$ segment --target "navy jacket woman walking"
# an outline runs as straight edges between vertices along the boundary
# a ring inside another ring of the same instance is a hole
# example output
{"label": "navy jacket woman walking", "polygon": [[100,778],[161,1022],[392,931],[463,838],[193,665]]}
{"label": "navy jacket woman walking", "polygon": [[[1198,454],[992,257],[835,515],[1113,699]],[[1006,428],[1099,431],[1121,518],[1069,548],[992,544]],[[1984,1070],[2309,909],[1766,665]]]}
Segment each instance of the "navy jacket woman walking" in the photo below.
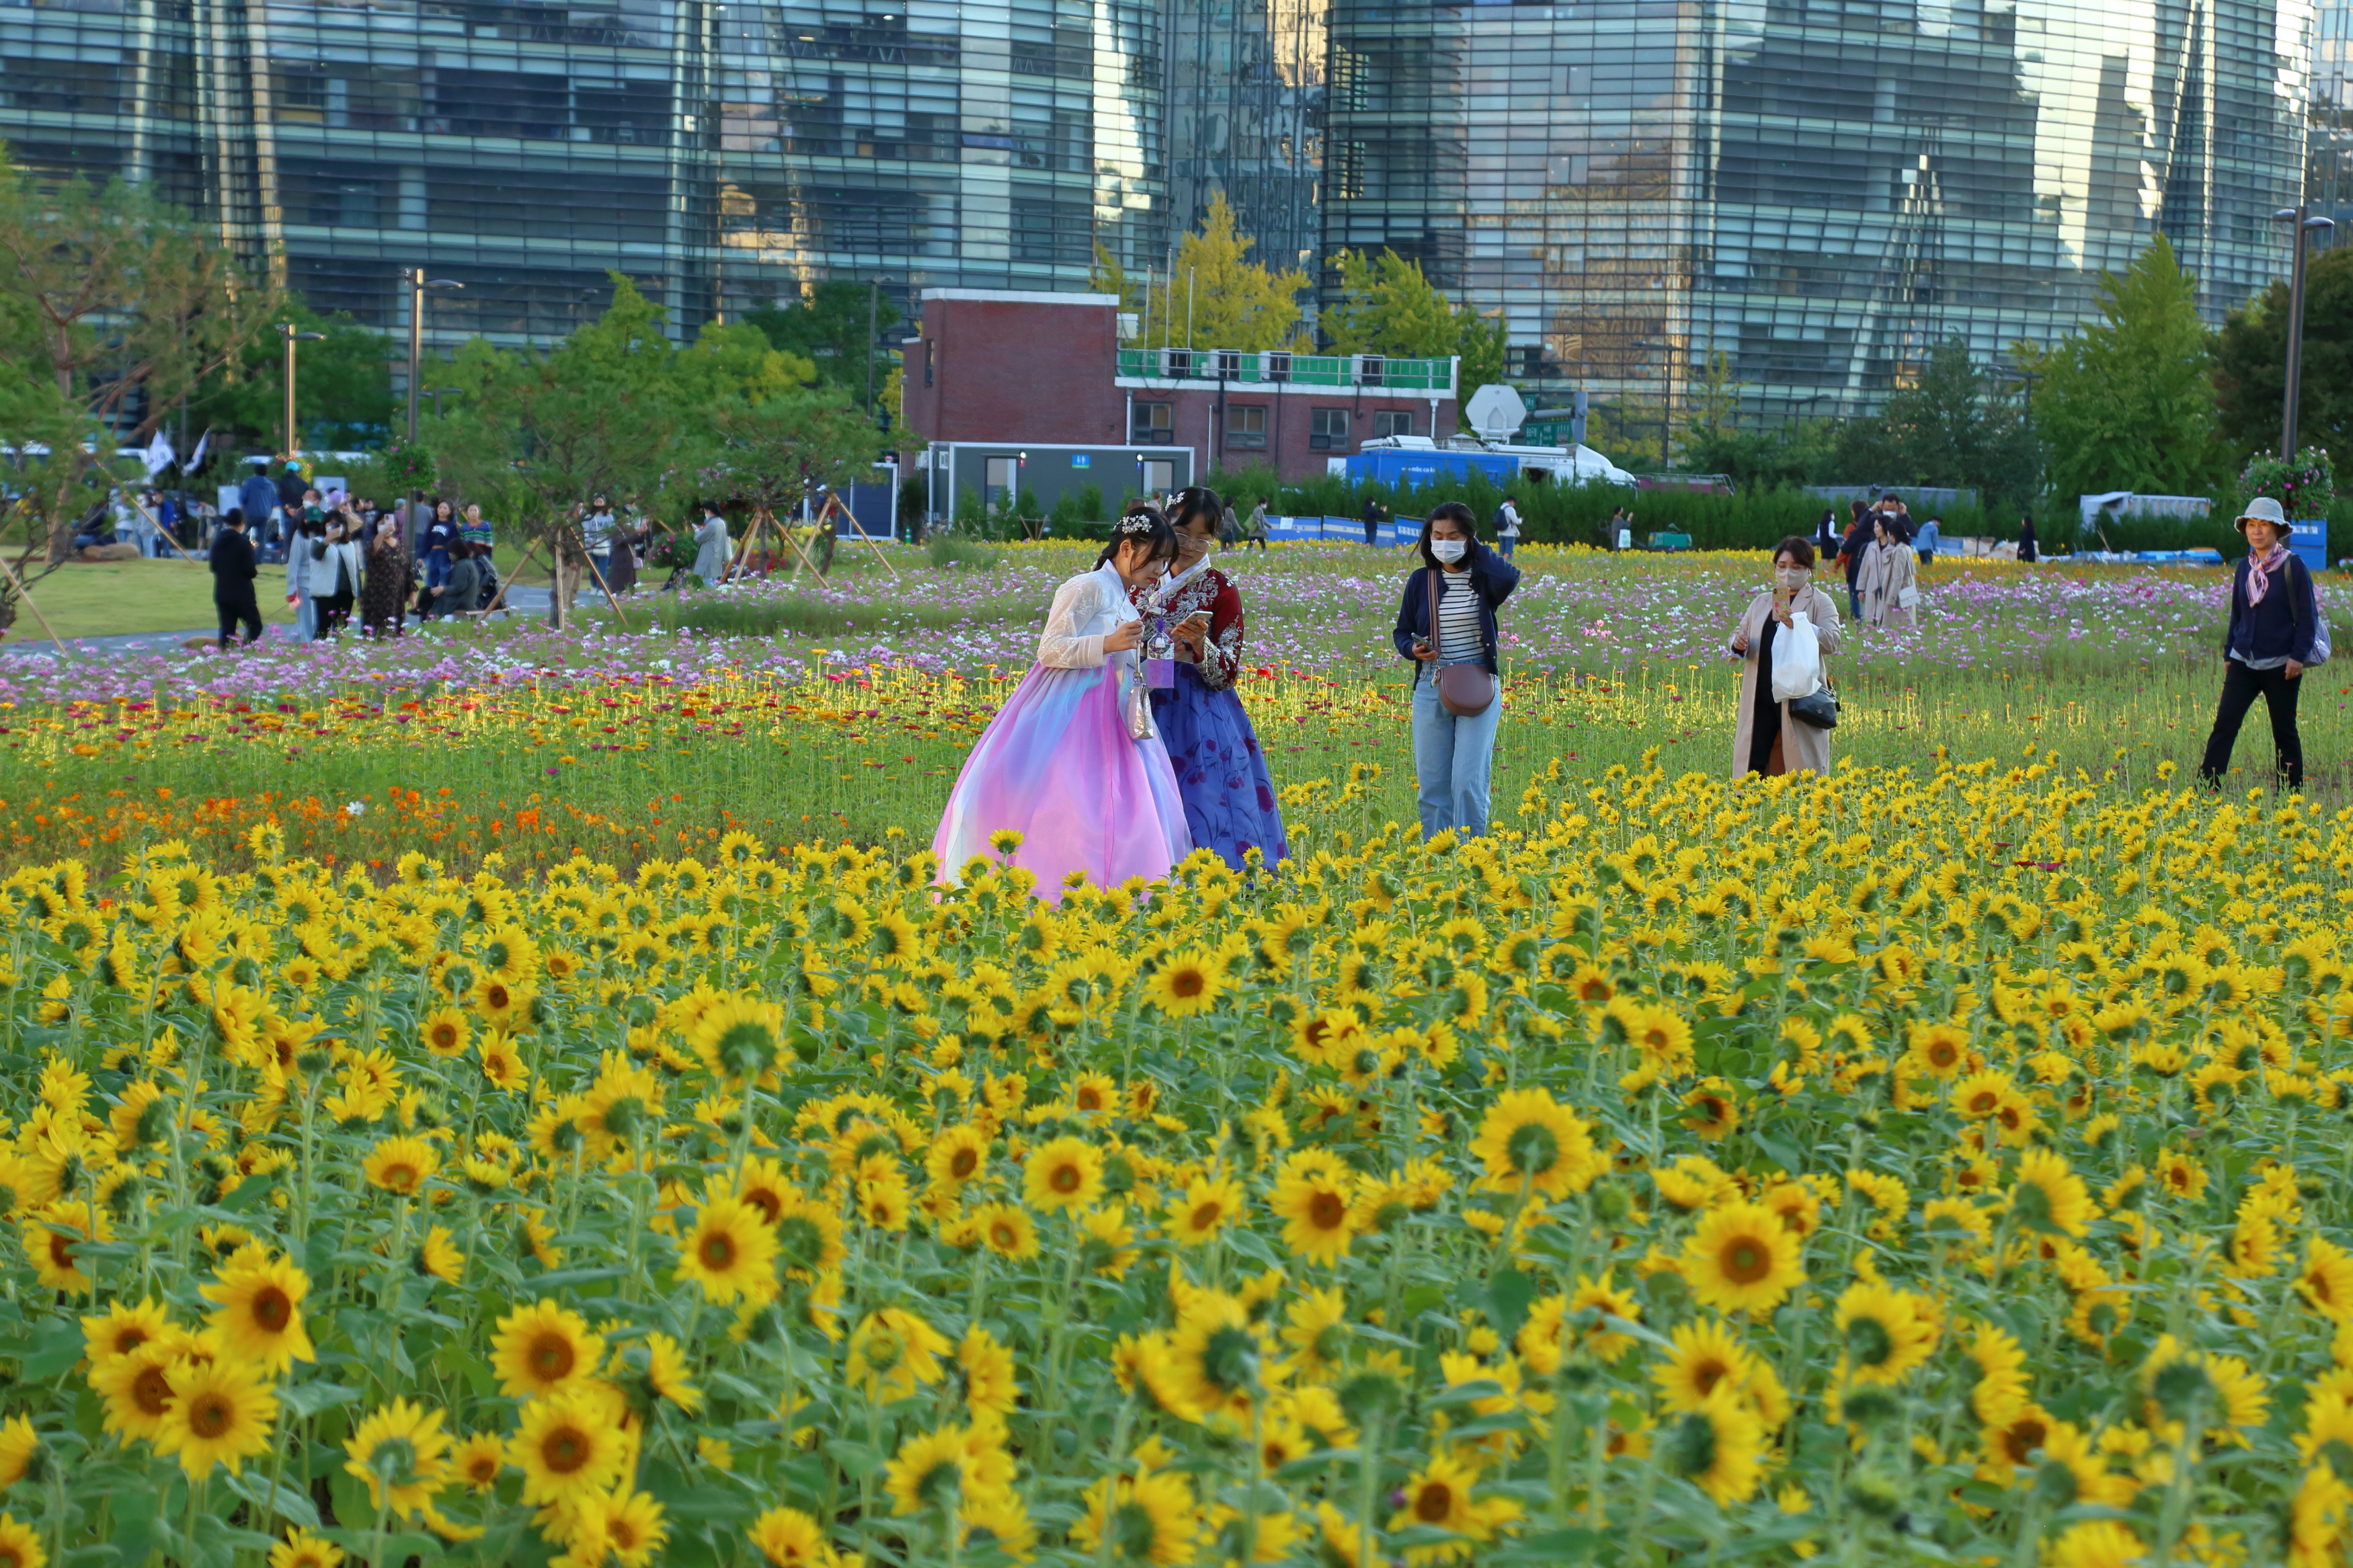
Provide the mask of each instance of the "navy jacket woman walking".
{"label": "navy jacket woman walking", "polygon": [[2279,501],[2262,496],[2251,501],[2236,522],[2251,546],[2234,571],[2225,654],[2225,681],[2214,725],[2200,764],[2201,782],[2218,787],[2230,763],[2240,727],[2258,695],[2267,704],[2280,778],[2290,791],[2303,786],[2303,759],[2295,713],[2303,672],[2328,658],[2327,629],[2308,568],[2285,545],[2288,528]]}
{"label": "navy jacket woman walking", "polygon": [[[1483,836],[1488,828],[1492,755],[1502,710],[1497,611],[1520,581],[1520,570],[1477,541],[1473,514],[1460,501],[1439,505],[1424,526],[1418,545],[1425,563],[1407,582],[1392,641],[1400,656],[1415,661],[1412,722],[1419,814],[1426,839],[1451,828],[1462,837]],[[1437,671],[1444,666],[1476,663],[1495,679],[1487,707],[1474,715],[1451,712],[1439,699]],[[1432,583],[1438,585],[1437,626],[1431,626]]]}

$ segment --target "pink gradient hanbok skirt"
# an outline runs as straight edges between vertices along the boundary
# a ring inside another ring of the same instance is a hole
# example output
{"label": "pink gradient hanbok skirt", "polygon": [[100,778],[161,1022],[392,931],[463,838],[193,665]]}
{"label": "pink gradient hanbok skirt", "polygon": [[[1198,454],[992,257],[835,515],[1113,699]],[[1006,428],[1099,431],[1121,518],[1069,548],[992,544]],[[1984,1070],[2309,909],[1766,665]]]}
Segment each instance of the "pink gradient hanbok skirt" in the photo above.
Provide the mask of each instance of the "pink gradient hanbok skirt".
{"label": "pink gradient hanbok skirt", "polygon": [[1192,848],[1179,788],[1162,741],[1131,738],[1122,713],[1122,681],[1134,679],[1132,661],[1116,660],[1092,669],[1034,666],[979,738],[960,772],[933,844],[942,880],[953,880],[973,856],[997,857],[988,838],[1008,827],[1024,835],[1011,862],[1035,873],[1039,899],[1059,904],[1070,872],[1080,871],[1096,887],[1113,887],[1132,878],[1161,879]]}

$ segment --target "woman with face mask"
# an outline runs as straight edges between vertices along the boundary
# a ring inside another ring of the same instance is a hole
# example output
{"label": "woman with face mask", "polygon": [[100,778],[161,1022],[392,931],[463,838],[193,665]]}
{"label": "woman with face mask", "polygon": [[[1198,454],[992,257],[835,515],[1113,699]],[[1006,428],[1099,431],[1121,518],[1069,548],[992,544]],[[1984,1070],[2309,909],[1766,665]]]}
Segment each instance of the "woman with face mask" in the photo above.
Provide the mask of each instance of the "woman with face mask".
{"label": "woman with face mask", "polygon": [[1820,653],[1826,658],[1837,650],[1841,637],[1841,621],[1834,599],[1813,585],[1814,548],[1807,539],[1792,536],[1779,542],[1773,558],[1774,584],[1756,596],[1729,639],[1729,650],[1744,661],[1733,762],[1733,774],[1753,773],[1830,773],[1830,731],[1790,719],[1787,703],[1773,698],[1771,677],[1774,641],[1802,616],[1812,624]]}
{"label": "woman with face mask", "polygon": [[1287,839],[1265,756],[1234,688],[1242,665],[1244,618],[1239,592],[1224,573],[1210,564],[1209,546],[1234,510],[1206,487],[1192,487],[1172,498],[1177,556],[1166,574],[1133,591],[1131,599],[1145,622],[1147,676],[1167,679],[1150,692],[1154,711],[1174,770],[1194,847],[1212,849],[1238,872],[1253,847],[1269,868],[1278,865],[1288,854]]}
{"label": "woman with face mask", "polygon": [[1418,543],[1425,564],[1408,580],[1392,640],[1399,655],[1416,662],[1411,713],[1419,815],[1426,839],[1451,829],[1462,837],[1482,837],[1488,831],[1491,763],[1501,712],[1498,609],[1520,581],[1519,569],[1478,542],[1472,511],[1461,502],[1445,502],[1432,511]]}

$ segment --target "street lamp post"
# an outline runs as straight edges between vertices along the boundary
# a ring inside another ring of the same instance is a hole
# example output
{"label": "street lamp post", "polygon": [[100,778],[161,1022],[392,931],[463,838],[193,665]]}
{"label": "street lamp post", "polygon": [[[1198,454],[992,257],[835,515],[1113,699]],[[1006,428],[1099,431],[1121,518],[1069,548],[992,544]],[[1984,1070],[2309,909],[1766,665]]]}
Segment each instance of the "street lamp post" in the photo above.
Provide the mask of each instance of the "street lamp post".
{"label": "street lamp post", "polygon": [[2301,369],[2301,342],[2306,268],[2306,236],[2315,231],[2334,231],[2333,219],[2310,216],[2307,205],[2274,211],[2274,221],[2295,220],[2290,289],[2289,320],[2286,331],[2283,420],[2280,453],[2283,461],[2293,461],[2295,450]]}
{"label": "street lamp post", "polygon": [[[427,289],[460,289],[465,285],[450,279],[427,279],[422,267],[404,269],[404,281],[410,289],[410,310],[406,404],[406,440],[412,447],[417,439],[422,348],[422,315]],[[412,488],[406,494],[406,519],[401,531],[403,560],[413,559],[421,492]]]}
{"label": "street lamp post", "polygon": [[296,423],[296,408],[297,342],[302,341],[323,341],[324,334],[311,331],[298,331],[291,321],[278,324],[284,349],[283,395],[283,416],[284,453],[288,460],[296,460],[299,455]]}

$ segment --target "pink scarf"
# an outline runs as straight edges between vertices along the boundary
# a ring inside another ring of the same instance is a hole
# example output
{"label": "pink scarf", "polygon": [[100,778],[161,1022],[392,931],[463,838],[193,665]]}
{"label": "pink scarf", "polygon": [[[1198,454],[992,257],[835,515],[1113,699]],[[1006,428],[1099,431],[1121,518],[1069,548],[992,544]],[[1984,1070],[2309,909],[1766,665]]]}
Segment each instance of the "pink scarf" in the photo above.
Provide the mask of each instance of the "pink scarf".
{"label": "pink scarf", "polygon": [[2261,555],[2251,552],[2249,557],[2248,600],[2250,607],[2261,605],[2271,585],[2272,574],[2284,564],[2288,552],[2284,542],[2276,542],[2267,553]]}

